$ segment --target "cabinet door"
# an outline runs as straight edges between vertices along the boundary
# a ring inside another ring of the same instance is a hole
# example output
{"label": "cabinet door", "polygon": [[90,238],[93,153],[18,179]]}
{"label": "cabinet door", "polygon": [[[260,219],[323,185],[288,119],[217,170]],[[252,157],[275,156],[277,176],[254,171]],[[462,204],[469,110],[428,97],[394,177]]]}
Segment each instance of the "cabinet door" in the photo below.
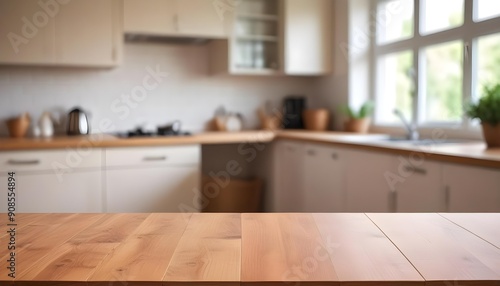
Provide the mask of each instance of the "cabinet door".
{"label": "cabinet door", "polygon": [[500,171],[492,169],[455,165],[450,165],[446,164],[443,168],[444,177],[443,178],[447,193],[447,212],[500,212]]}
{"label": "cabinet door", "polygon": [[118,213],[123,212],[128,213],[137,212],[141,213],[154,212],[177,212],[199,210],[200,208],[197,194],[200,189],[199,181],[200,173],[198,166],[177,166],[173,167],[167,167],[113,170],[106,170],[106,197],[107,207],[106,211],[112,213]]}
{"label": "cabinet door", "polygon": [[445,193],[442,184],[442,164],[434,162],[424,162],[419,166],[412,165],[407,161],[405,157],[398,157],[395,162],[392,172],[397,178],[394,182],[398,183],[394,185],[396,193],[396,212],[414,213],[419,212],[441,212],[445,211]]}
{"label": "cabinet door", "polygon": [[343,170],[341,160],[342,155],[339,150],[327,146],[311,145],[306,145],[305,160],[304,196],[304,203],[303,212],[341,212],[344,206],[343,187],[342,181],[343,179]]}
{"label": "cabinet door", "polygon": [[55,19],[56,63],[61,64],[88,66],[111,66],[118,63],[120,50],[123,41],[121,23],[123,8],[119,1],[115,0],[73,0],[63,7]]}
{"label": "cabinet door", "polygon": [[329,73],[331,71],[332,51],[332,20],[333,8],[331,0],[285,0],[285,73],[292,75],[320,75]]}
{"label": "cabinet door", "polygon": [[304,165],[304,145],[300,143],[283,141],[277,143],[276,147],[277,151],[275,170],[275,179],[277,182],[274,192],[274,212],[298,212],[302,211],[303,205],[303,187]]}
{"label": "cabinet door", "polygon": [[395,211],[394,203],[394,199],[388,183],[385,178],[386,172],[392,168],[393,160],[393,156],[377,154],[371,152],[359,151],[349,151],[347,155],[349,159],[345,162],[347,202],[347,212],[384,212]]}
{"label": "cabinet door", "polygon": [[[102,189],[101,170],[96,171],[80,171],[66,174],[59,176],[51,173],[47,174],[28,174],[18,173],[16,176],[17,188],[16,186],[17,211],[21,213],[90,213],[102,211]],[[7,177],[1,175],[0,180],[1,186],[7,186]],[[6,204],[2,203],[0,206],[0,211],[5,213]],[[2,197],[6,198],[6,188],[1,187]]]}
{"label": "cabinet door", "polygon": [[173,35],[177,33],[177,25],[176,18],[177,13],[176,0],[124,0],[124,31],[127,33],[153,35]]}
{"label": "cabinet door", "polygon": [[221,9],[214,4],[215,2],[211,0],[177,0],[177,7],[179,26],[179,33],[185,36],[219,38],[227,38],[227,33],[225,27],[225,22],[222,14],[218,13],[217,9]]}
{"label": "cabinet door", "polygon": [[[0,5],[0,64],[49,64],[54,62],[55,56],[54,19],[45,12],[39,4],[39,0],[1,0]],[[57,9],[61,8],[58,6],[56,1]]]}

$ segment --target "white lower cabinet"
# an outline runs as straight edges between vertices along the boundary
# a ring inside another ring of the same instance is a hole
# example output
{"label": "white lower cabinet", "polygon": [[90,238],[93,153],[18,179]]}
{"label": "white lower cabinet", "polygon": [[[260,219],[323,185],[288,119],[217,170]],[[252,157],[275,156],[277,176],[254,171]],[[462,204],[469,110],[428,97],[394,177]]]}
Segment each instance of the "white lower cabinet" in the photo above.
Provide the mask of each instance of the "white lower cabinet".
{"label": "white lower cabinet", "polygon": [[[102,190],[101,169],[94,171],[77,171],[59,176],[52,173],[36,174],[16,173],[16,193],[17,212],[22,213],[98,213],[102,211]],[[7,176],[0,176],[0,186],[7,186]],[[0,205],[0,212],[5,212],[7,207],[5,202]],[[7,198],[7,191],[6,187],[2,187],[2,197]]]}
{"label": "white lower cabinet", "polygon": [[[15,172],[16,188],[16,199],[17,211],[21,213],[90,213],[102,211],[102,176],[101,163],[102,153],[101,149],[87,150],[69,150],[6,152],[0,153],[0,191],[2,199],[7,197],[8,172]],[[0,200],[0,211],[5,212],[7,206],[4,200]]]}
{"label": "white lower cabinet", "polygon": [[278,212],[302,212],[304,199],[303,197],[304,171],[304,144],[298,142],[282,141],[276,142],[274,157],[275,155],[274,178],[275,181],[273,197],[273,211]]}
{"label": "white lower cabinet", "polygon": [[144,168],[117,170],[106,170],[106,211],[112,213],[121,213],[125,212],[130,213],[159,212],[179,212],[192,209],[199,210],[196,194],[199,190],[198,184],[200,175],[199,168],[191,166],[178,166],[174,167],[164,166],[166,167]]}
{"label": "white lower cabinet", "polygon": [[443,181],[446,192],[446,212],[500,212],[500,170],[489,169],[485,168],[457,165],[443,164]]}
{"label": "white lower cabinet", "polygon": [[445,205],[446,198],[444,189],[442,185],[442,164],[436,162],[421,160],[422,161],[412,160],[412,156],[398,156],[395,160],[392,170],[386,176],[392,191],[394,192],[395,200],[395,211],[408,213],[425,212],[442,212],[446,210]]}
{"label": "white lower cabinet", "polygon": [[393,162],[393,156],[364,151],[348,151],[348,158],[345,162],[345,185],[347,197],[345,212],[388,212],[395,211],[395,205],[393,192],[391,192],[388,182],[385,178],[385,174],[391,169]]}
{"label": "white lower cabinet", "polygon": [[344,186],[343,181],[344,175],[344,171],[342,163],[344,155],[340,149],[328,146],[313,144],[307,144],[305,148],[304,173],[304,186],[303,190],[304,198],[302,211],[307,212],[339,212],[343,211],[344,203]]}
{"label": "white lower cabinet", "polygon": [[114,213],[149,212],[195,212],[201,210],[201,203],[199,194],[200,188],[200,176],[201,149],[199,145],[189,146],[155,147],[143,148],[118,148],[106,150],[106,180],[105,188],[106,212]]}

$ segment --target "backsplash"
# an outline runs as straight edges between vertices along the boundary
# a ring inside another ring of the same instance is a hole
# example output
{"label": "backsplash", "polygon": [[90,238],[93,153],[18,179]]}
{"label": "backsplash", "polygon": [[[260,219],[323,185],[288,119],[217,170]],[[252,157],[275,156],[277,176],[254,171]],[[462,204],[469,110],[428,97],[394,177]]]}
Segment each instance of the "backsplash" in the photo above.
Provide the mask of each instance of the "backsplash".
{"label": "backsplash", "polygon": [[181,45],[150,43],[126,43],[123,65],[113,69],[51,68],[45,67],[0,67],[0,136],[7,135],[6,125],[2,123],[8,118],[28,111],[37,121],[42,112],[47,111],[62,115],[66,114],[72,107],[79,106],[89,113],[93,132],[99,132],[98,124],[109,118],[116,131],[123,131],[141,125],[149,129],[176,120],[182,120],[184,130],[196,132],[205,130],[217,107],[223,105],[227,110],[242,113],[245,119],[245,129],[258,128],[257,109],[269,99],[278,107],[283,97],[292,94],[301,94],[311,97],[315,94],[316,80],[312,78],[290,77],[252,77],[221,75],[212,75],[209,71],[209,54],[207,45]]}

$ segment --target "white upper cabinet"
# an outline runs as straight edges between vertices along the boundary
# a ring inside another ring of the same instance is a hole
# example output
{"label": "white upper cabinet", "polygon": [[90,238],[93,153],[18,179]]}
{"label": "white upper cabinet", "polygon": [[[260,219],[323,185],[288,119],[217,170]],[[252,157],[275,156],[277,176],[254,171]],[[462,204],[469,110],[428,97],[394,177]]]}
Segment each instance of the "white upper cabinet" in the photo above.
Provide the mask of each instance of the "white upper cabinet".
{"label": "white upper cabinet", "polygon": [[193,37],[208,38],[227,38],[227,28],[224,20],[222,11],[218,11],[222,8],[215,4],[218,1],[206,0],[125,0],[125,9],[124,28],[126,33],[159,36]]}
{"label": "white upper cabinet", "polygon": [[333,52],[332,45],[333,24],[332,26],[333,1],[329,0],[285,0],[285,37],[285,73],[291,75],[321,75],[331,73]]}
{"label": "white upper cabinet", "polygon": [[176,0],[125,0],[124,11],[124,31],[127,33],[151,35],[174,35],[177,31],[177,24],[176,14],[177,16]]}
{"label": "white upper cabinet", "polygon": [[[228,38],[228,30],[225,25],[224,16],[220,10],[222,8],[216,5],[217,1],[209,0],[177,0],[178,24],[178,28],[180,33],[187,36],[215,38]],[[229,1],[220,1],[223,2],[231,2]]]}
{"label": "white upper cabinet", "polygon": [[123,15],[123,8],[122,1],[118,0],[73,0],[63,7],[55,19],[56,63],[83,66],[111,66],[115,65],[121,61],[121,50],[123,43],[122,21]]}
{"label": "white upper cabinet", "polygon": [[54,21],[38,4],[39,0],[25,0],[21,1],[15,0],[2,0],[0,3],[0,63],[5,64],[38,64],[51,63],[55,61],[55,48]]}
{"label": "white upper cabinet", "polygon": [[122,23],[123,13],[122,0],[58,0],[48,1],[26,0],[21,1],[13,0],[1,0],[0,5],[0,64],[53,65],[103,67],[119,65],[123,39]]}
{"label": "white upper cabinet", "polygon": [[232,16],[233,27],[230,41],[215,41],[211,43],[211,73],[226,73],[240,75],[282,75],[305,76],[319,76],[331,73],[332,68],[333,44],[333,0],[238,0],[232,12],[224,14],[227,18]]}

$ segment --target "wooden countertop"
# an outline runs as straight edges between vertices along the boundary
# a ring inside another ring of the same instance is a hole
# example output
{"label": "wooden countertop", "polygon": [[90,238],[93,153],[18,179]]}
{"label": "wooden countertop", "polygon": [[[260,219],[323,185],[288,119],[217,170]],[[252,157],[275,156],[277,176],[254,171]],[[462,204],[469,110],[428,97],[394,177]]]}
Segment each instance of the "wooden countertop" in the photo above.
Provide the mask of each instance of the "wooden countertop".
{"label": "wooden countertop", "polygon": [[9,279],[5,262],[8,258],[7,245],[10,239],[7,233],[6,219],[2,222],[0,235],[1,285],[166,285],[282,285],[323,285],[500,285],[500,214],[296,214],[17,214],[16,279]]}
{"label": "wooden countertop", "polygon": [[409,156],[413,154],[422,154],[426,159],[445,162],[471,165],[476,166],[494,168],[500,168],[500,148],[488,149],[485,143],[478,141],[474,141],[458,143],[451,143],[432,145],[413,145],[412,143],[394,142],[390,142],[378,140],[389,136],[385,135],[355,135],[351,133],[331,132],[284,131],[276,134],[276,139],[281,139],[296,140],[306,142],[329,144],[335,146],[358,149],[368,151],[381,152],[405,156]]}
{"label": "wooden countertop", "polygon": [[75,148],[81,146],[85,147],[89,146],[97,148],[132,147],[181,145],[196,144],[222,144],[245,143],[270,142],[275,138],[275,133],[270,131],[247,131],[234,133],[222,132],[209,132],[191,135],[192,136],[166,137],[121,138],[107,134],[97,134],[86,136],[77,136],[73,137],[65,136],[50,138],[23,138],[19,139],[7,138],[0,138],[0,151],[18,151],[48,149],[54,149]]}
{"label": "wooden countertop", "polygon": [[36,139],[30,138],[20,139],[0,138],[0,151],[13,151],[72,148],[81,147],[109,148],[120,147],[159,146],[194,144],[226,144],[249,143],[267,143],[277,139],[299,140],[305,142],[328,144],[342,147],[407,156],[414,154],[424,154],[427,159],[431,160],[493,168],[500,168],[500,148],[492,149],[487,149],[485,144],[481,142],[461,143],[451,143],[438,145],[420,146],[409,144],[389,142],[378,140],[388,135],[358,135],[350,133],[336,132],[281,131],[248,131],[235,133],[219,132],[211,132],[196,134],[192,136],[174,137],[140,138],[124,139],[109,135],[98,134],[89,136],[71,137],[57,137],[49,139]]}

